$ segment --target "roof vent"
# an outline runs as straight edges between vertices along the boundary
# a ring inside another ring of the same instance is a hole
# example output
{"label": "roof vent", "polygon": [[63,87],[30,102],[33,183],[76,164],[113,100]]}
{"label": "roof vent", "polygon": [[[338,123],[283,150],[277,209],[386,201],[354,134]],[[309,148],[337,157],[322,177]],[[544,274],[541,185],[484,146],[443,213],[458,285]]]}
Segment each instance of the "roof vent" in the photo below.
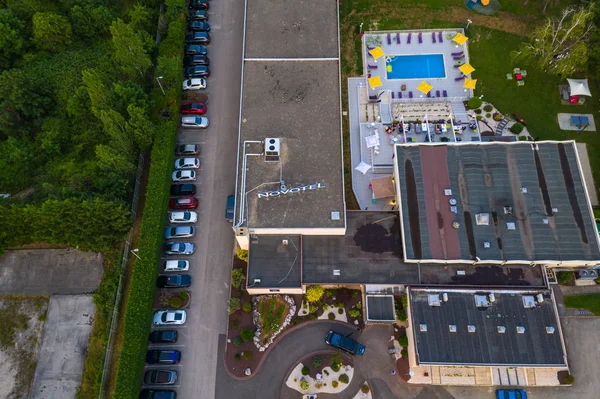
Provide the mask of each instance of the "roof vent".
{"label": "roof vent", "polygon": [[468,327],[467,329],[469,333],[475,333],[476,331],[476,326],[474,325],[470,325],[466,326]]}
{"label": "roof vent", "polygon": [[477,307],[480,308],[487,308],[489,305],[488,300],[486,295],[475,295],[475,302]]}
{"label": "roof vent", "polygon": [[516,226],[514,222],[507,222],[506,225],[508,230],[516,230]]}
{"label": "roof vent", "polygon": [[460,225],[459,223],[455,221],[455,222],[452,223],[452,227],[455,229],[457,229],[461,226]]}
{"label": "roof vent", "polygon": [[522,188],[521,186],[521,193],[527,193],[528,191],[527,187],[523,186]]}
{"label": "roof vent", "polygon": [[428,297],[428,302],[429,306],[433,306],[438,307],[440,306],[440,299],[439,294],[429,294]]}
{"label": "roof vent", "polygon": [[538,293],[536,296],[538,304],[539,303],[543,303],[544,301],[544,297],[542,293]]}
{"label": "roof vent", "polygon": [[549,334],[554,334],[555,330],[556,329],[552,326],[546,326],[546,333]]}
{"label": "roof vent", "polygon": [[547,224],[545,225],[549,224],[549,219],[547,218],[543,218],[542,220],[543,224]]}
{"label": "roof vent", "polygon": [[512,212],[513,208],[510,206],[504,206],[504,214],[512,214]]}
{"label": "roof vent", "polygon": [[448,295],[447,293],[443,293],[442,296],[443,303],[444,302],[448,302]]}
{"label": "roof vent", "polygon": [[451,196],[452,194],[452,190],[448,188],[449,189],[444,189],[444,195],[447,196]]}
{"label": "roof vent", "polygon": [[457,201],[456,199],[452,197],[452,198],[449,199],[449,203],[452,207],[453,206],[457,205]]}
{"label": "roof vent", "polygon": [[497,325],[497,329],[498,333],[502,334],[506,332],[506,330],[505,326],[500,326],[502,325],[498,326]]}
{"label": "roof vent", "polygon": [[494,293],[490,293],[488,296],[489,300],[490,303],[494,303],[496,302],[495,295]]}
{"label": "roof vent", "polygon": [[289,242],[288,239],[283,239],[282,241],[282,245],[287,246]]}
{"label": "roof vent", "polygon": [[491,243],[488,241],[484,241],[483,243],[483,247],[487,249],[491,248]]}
{"label": "roof vent", "polygon": [[481,214],[476,214],[476,224],[479,225],[489,225],[489,219],[490,221],[489,214],[490,213],[479,213]]}
{"label": "roof vent", "polygon": [[552,212],[555,213],[559,212],[558,211],[558,208],[552,208]]}
{"label": "roof vent", "polygon": [[425,324],[420,324],[420,326],[419,327],[421,332],[427,332],[427,325]]}
{"label": "roof vent", "polygon": [[517,326],[516,329],[517,334],[524,334],[525,332],[525,327],[521,326]]}
{"label": "roof vent", "polygon": [[455,325],[449,325],[449,332],[454,333],[458,332],[457,331],[457,326]]}
{"label": "roof vent", "polygon": [[334,269],[333,271],[333,275],[336,276],[340,276],[340,270],[338,269]]}
{"label": "roof vent", "polygon": [[332,211],[331,214],[331,220],[340,220],[340,212],[338,211]]}
{"label": "roof vent", "polygon": [[524,307],[529,309],[530,308],[535,308],[536,306],[535,299],[533,295],[524,295],[522,298]]}
{"label": "roof vent", "polygon": [[457,207],[455,206],[450,206],[450,211],[453,213],[457,213]]}
{"label": "roof vent", "polygon": [[265,138],[265,162],[276,162],[280,161],[280,139],[276,138]]}

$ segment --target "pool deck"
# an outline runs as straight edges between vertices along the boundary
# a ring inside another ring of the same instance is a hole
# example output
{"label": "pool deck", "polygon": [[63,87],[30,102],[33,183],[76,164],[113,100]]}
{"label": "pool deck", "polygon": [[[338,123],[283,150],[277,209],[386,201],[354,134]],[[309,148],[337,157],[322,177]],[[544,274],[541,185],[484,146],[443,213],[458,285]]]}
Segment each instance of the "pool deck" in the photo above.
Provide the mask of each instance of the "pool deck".
{"label": "pool deck", "polygon": [[[392,102],[421,102],[444,101],[465,101],[473,96],[473,90],[463,88],[464,80],[456,81],[462,74],[459,69],[454,67],[459,60],[454,59],[453,53],[461,53],[465,56],[460,60],[464,63],[469,62],[468,41],[463,45],[458,45],[450,39],[458,33],[464,33],[462,29],[440,29],[436,30],[388,31],[366,31],[362,38],[363,54],[363,69],[365,78],[379,76],[382,82],[382,86],[374,89],[369,89],[369,96],[376,96],[387,90],[393,97]],[[387,79],[386,66],[386,56],[405,55],[423,55],[426,54],[442,54],[444,59],[446,78],[391,79]],[[380,42],[379,46],[387,55],[376,60],[370,55],[367,43],[374,39]],[[423,80],[433,86],[430,98],[418,91],[417,87]],[[422,43],[419,43],[419,32],[422,36]],[[439,41],[439,31],[442,35],[442,42]],[[432,34],[435,34],[436,43],[433,42]],[[411,91],[414,98],[408,98]],[[411,37],[410,45],[408,41],[409,33]],[[400,37],[400,44],[397,43],[397,37]],[[445,89],[447,97],[442,96]],[[387,43],[389,34],[390,44]],[[406,90],[401,90],[404,85]]]}

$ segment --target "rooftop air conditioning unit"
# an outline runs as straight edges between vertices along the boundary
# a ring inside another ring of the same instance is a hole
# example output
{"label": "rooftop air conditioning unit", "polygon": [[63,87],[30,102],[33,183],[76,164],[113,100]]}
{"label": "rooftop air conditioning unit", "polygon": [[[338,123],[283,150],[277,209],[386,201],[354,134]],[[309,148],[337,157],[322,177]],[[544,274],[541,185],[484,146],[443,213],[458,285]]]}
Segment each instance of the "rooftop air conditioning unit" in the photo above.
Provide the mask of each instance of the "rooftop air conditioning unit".
{"label": "rooftop air conditioning unit", "polygon": [[479,225],[489,225],[490,218],[488,217],[490,216],[489,213],[480,213],[475,215],[476,217],[476,224]]}
{"label": "rooftop air conditioning unit", "polygon": [[280,161],[280,139],[276,138],[265,138],[265,162],[276,162]]}
{"label": "rooftop air conditioning unit", "polygon": [[440,298],[439,294],[429,294],[428,297],[428,302],[429,306],[435,307],[439,307],[441,305],[440,302]]}
{"label": "rooftop air conditioning unit", "polygon": [[486,308],[489,306],[488,299],[486,295],[475,295],[475,299],[476,305],[478,308]]}
{"label": "rooftop air conditioning unit", "polygon": [[536,304],[535,299],[533,295],[524,295],[522,298],[524,307],[528,309],[537,307],[536,306]]}

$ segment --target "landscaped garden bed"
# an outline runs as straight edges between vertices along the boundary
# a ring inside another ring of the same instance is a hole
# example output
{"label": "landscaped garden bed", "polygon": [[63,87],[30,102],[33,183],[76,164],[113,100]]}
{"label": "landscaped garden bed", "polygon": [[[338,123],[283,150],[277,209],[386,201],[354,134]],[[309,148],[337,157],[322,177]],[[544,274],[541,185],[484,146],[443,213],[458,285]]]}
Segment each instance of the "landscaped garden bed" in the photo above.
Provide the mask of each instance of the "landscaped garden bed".
{"label": "landscaped garden bed", "polygon": [[170,290],[164,289],[159,292],[155,297],[154,308],[169,308],[174,309],[187,308],[189,305],[191,300],[191,296],[190,292],[186,291],[180,291],[174,292]]}
{"label": "landscaped garden bed", "polygon": [[296,312],[296,307],[293,298],[286,295],[266,295],[253,298],[254,323],[257,328],[254,341],[256,346],[260,351],[264,351],[272,342],[275,337],[289,324]]}
{"label": "landscaped garden bed", "polygon": [[298,315],[301,316],[293,321],[294,324],[298,324],[306,320],[323,319],[343,321],[356,326],[363,326],[363,315],[362,296],[360,290],[355,290],[346,288],[332,289],[326,289],[320,286],[310,286],[302,302]]}
{"label": "landscaped garden bed", "polygon": [[327,351],[304,359],[292,370],[286,381],[287,386],[303,394],[330,393],[336,394],[341,392],[346,389],[352,380],[354,372],[354,368],[351,358],[338,352]]}

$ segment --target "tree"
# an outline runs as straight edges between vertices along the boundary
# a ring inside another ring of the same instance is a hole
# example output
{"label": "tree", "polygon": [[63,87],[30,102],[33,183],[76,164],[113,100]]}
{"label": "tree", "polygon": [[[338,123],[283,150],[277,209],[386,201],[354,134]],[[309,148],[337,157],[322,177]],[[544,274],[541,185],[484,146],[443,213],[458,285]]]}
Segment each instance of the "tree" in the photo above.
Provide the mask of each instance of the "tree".
{"label": "tree", "polygon": [[306,293],[306,298],[308,302],[312,303],[317,302],[321,299],[323,295],[325,290],[322,286],[314,285],[308,287]]}
{"label": "tree", "polygon": [[126,123],[126,129],[129,135],[132,136],[139,149],[149,150],[152,144],[156,129],[154,125],[148,116],[145,109],[131,104],[128,108],[129,119]]}
{"label": "tree", "polygon": [[586,67],[588,58],[587,46],[595,27],[593,22],[595,5],[591,2],[588,7],[569,7],[564,9],[560,17],[547,19],[543,26],[535,30],[531,37],[529,43],[523,43],[518,51],[512,53],[513,59],[532,62],[537,67],[555,75],[568,75]]}
{"label": "tree", "polygon": [[137,3],[128,11],[129,17],[129,25],[136,31],[143,31],[150,32],[156,30],[156,26],[153,21],[153,16],[151,10],[143,5],[138,3]]}
{"label": "tree", "polygon": [[38,12],[33,15],[33,41],[40,50],[56,51],[71,43],[71,25],[66,17],[52,12],[44,13]]}
{"label": "tree", "polygon": [[163,86],[168,87],[172,87],[176,85],[180,85],[182,78],[182,72],[181,68],[182,62],[181,56],[159,56],[157,62],[156,75],[163,77]]}
{"label": "tree", "polygon": [[90,40],[107,37],[109,32],[109,28],[114,18],[114,16],[111,10],[101,5],[95,6],[89,3],[82,3],[84,4],[74,6],[70,11],[73,33],[75,37],[86,40]]}
{"label": "tree", "polygon": [[245,276],[242,269],[240,268],[236,268],[232,270],[231,281],[231,285],[234,287],[239,289],[242,283],[245,279]]}
{"label": "tree", "polygon": [[100,71],[96,69],[87,69],[82,71],[82,79],[91,102],[91,111],[96,117],[100,118],[101,112],[111,109],[111,96],[110,91],[106,84],[104,75],[100,73]]}
{"label": "tree", "polygon": [[25,30],[25,23],[14,15],[10,9],[0,9],[0,63],[7,66],[11,64],[15,59],[21,55],[25,48],[26,39]]}
{"label": "tree", "polygon": [[135,32],[133,28],[118,18],[110,27],[110,31],[112,36],[113,52],[113,57],[115,62],[122,72],[128,77],[134,80],[142,81],[145,75],[152,65],[151,59],[146,51],[145,43],[141,35]]}

